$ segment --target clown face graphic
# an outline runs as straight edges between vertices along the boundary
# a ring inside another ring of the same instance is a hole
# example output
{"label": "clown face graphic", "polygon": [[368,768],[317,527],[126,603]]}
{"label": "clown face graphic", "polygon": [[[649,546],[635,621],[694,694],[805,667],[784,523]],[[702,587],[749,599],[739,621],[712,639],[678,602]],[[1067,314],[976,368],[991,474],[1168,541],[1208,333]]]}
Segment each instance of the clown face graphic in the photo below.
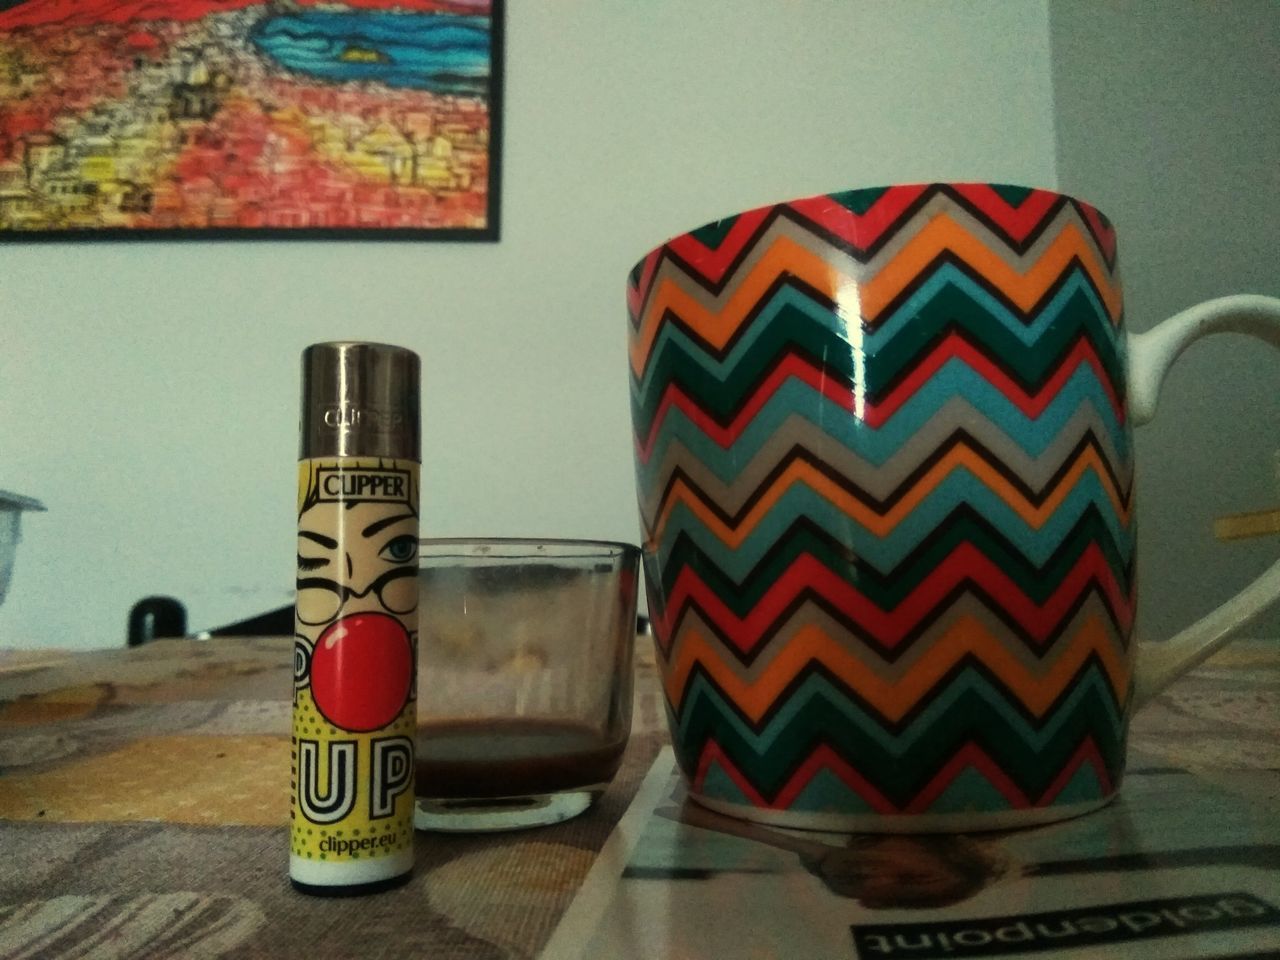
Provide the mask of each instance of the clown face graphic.
{"label": "clown face graphic", "polygon": [[386,503],[319,503],[307,510],[300,518],[297,552],[297,616],[302,629],[327,625],[344,612],[381,611],[402,617],[417,610],[417,515],[406,508],[388,511]]}
{"label": "clown face graphic", "polygon": [[365,733],[392,722],[412,698],[418,596],[416,470],[394,462],[381,461],[371,465],[311,466],[300,505],[297,547],[295,694],[308,687],[320,714],[337,728]]}

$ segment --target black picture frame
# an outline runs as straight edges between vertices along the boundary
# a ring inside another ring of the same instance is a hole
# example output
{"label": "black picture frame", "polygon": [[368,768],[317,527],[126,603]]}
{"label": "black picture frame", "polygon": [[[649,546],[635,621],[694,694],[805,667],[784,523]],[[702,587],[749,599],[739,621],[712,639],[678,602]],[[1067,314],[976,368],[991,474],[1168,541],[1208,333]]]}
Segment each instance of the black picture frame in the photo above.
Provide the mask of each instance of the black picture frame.
{"label": "black picture frame", "polygon": [[[488,77],[480,82],[473,76],[456,79],[467,86],[465,91],[448,93],[389,89],[381,103],[378,93],[385,88],[380,82],[349,81],[334,83],[315,77],[302,77],[296,71],[270,64],[250,70],[255,79],[271,76],[273,94],[295,88],[310,95],[325,87],[351,92],[348,101],[360,102],[363,95],[379,116],[395,112],[401,105],[438,100],[456,106],[454,117],[483,103],[486,120],[483,137],[483,159],[476,160],[475,154],[482,135],[455,123],[458,140],[448,147],[452,157],[460,155],[484,170],[483,220],[456,224],[352,223],[309,223],[307,207],[295,205],[284,210],[267,210],[253,223],[232,220],[232,211],[243,212],[224,184],[232,181],[232,177],[214,185],[220,192],[210,199],[209,210],[224,213],[202,224],[187,220],[171,223],[152,215],[138,223],[117,223],[103,218],[86,225],[88,202],[69,193],[58,199],[66,206],[83,211],[77,216],[48,216],[41,222],[38,205],[54,201],[51,195],[31,189],[36,166],[47,161],[40,150],[61,158],[45,168],[61,174],[41,181],[41,189],[77,189],[76,173],[82,176],[81,188],[91,192],[93,204],[132,206],[134,211],[142,210],[148,199],[146,192],[122,178],[103,177],[95,182],[83,176],[87,169],[112,173],[128,164],[111,165],[111,121],[128,114],[128,97],[96,96],[100,91],[78,91],[72,78],[67,82],[82,113],[69,115],[65,109],[50,128],[22,130],[42,115],[35,110],[20,113],[24,107],[22,91],[37,88],[49,78],[40,76],[37,60],[41,50],[52,50],[49,59],[56,70],[70,73],[81,58],[92,59],[92,52],[83,52],[86,45],[137,44],[139,49],[131,52],[133,69],[111,69],[108,87],[123,88],[131,96],[139,90],[151,90],[144,115],[164,131],[165,145],[181,147],[173,163],[183,159],[182,149],[190,152],[212,128],[208,121],[228,107],[201,100],[201,84],[221,83],[243,99],[242,78],[228,76],[227,63],[235,58],[217,47],[220,41],[241,51],[251,49],[250,36],[218,37],[233,28],[224,23],[209,41],[209,31],[205,31],[203,49],[216,64],[203,63],[198,54],[193,60],[194,43],[179,40],[197,18],[175,22],[156,20],[124,19],[106,24],[106,28],[92,29],[72,18],[34,26],[5,27],[20,14],[40,14],[40,5],[47,5],[51,16],[57,9],[96,8],[126,19],[130,8],[143,6],[142,0],[123,0],[118,3],[87,3],[77,0],[0,0],[0,243],[26,243],[76,241],[245,241],[275,241],[279,239],[390,241],[473,242],[499,242],[502,181],[503,88],[506,63],[506,0],[488,0]],[[461,198],[476,211],[482,204],[455,185],[467,171],[461,160],[455,182],[448,182],[449,168],[440,168],[447,187],[427,188],[419,177],[419,159],[422,143],[409,133],[400,130],[412,151],[412,183],[373,184],[368,192],[395,201],[405,197],[422,207],[448,204]],[[280,0],[244,0],[237,12],[255,13],[257,8],[269,8],[255,24],[277,15],[308,14],[311,5],[280,4]],[[437,19],[460,14],[474,28],[477,14],[466,14],[466,6],[476,6],[481,0],[416,0],[422,8],[438,8],[429,14]],[[359,0],[360,8],[351,7],[353,18],[404,15],[405,0],[388,0],[384,10],[373,9],[381,0]],[[431,150],[440,150],[440,140],[448,140],[446,125],[433,122],[448,112],[421,115],[413,114],[423,130],[434,131]],[[24,204],[37,213],[29,229],[5,217],[5,205]],[[386,63],[378,48],[348,43],[343,55]],[[58,131],[97,131],[92,122],[106,128],[106,144],[102,136],[74,142]],[[301,110],[299,102],[258,102],[262,115],[272,115],[268,108]],[[169,58],[158,64],[147,47],[148,38],[165,47]],[[173,177],[162,183],[167,192],[185,191],[189,184]],[[168,89],[131,75],[142,69],[157,75]],[[352,216],[364,216],[354,188],[348,206]],[[233,144],[223,141],[235,170],[243,168]],[[177,67],[188,67],[188,78],[197,82],[183,84],[172,72]],[[315,207],[322,218],[338,208],[340,201]],[[284,225],[278,220],[301,209],[300,222]],[[247,110],[251,120],[257,115],[253,106],[236,100],[237,109]],[[341,159],[329,164],[338,168],[335,180],[346,172]],[[185,0],[189,9],[197,9],[208,0]],[[115,221],[123,219],[118,207],[111,212]],[[103,183],[110,183],[111,197],[101,190]],[[188,95],[193,99],[178,106],[179,98]],[[388,27],[379,28],[378,36],[388,36]],[[24,60],[23,50],[36,50],[35,58],[28,54]],[[398,218],[405,219],[409,211],[396,211]],[[226,0],[220,0],[219,13],[228,5]],[[333,4],[327,4],[324,12],[333,13]],[[346,187],[346,182],[338,182],[339,192]],[[173,120],[173,113],[188,114]],[[273,170],[266,170],[262,177],[273,175]],[[324,166],[318,159],[316,163],[324,174]],[[279,14],[269,10],[278,4]],[[106,156],[92,155],[96,149]],[[210,86],[209,97],[217,96]],[[395,209],[384,205],[374,209]],[[3,51],[9,50],[7,64]],[[429,156],[432,164],[439,157]],[[369,136],[379,133],[375,127]],[[154,191],[149,198],[154,205]]]}

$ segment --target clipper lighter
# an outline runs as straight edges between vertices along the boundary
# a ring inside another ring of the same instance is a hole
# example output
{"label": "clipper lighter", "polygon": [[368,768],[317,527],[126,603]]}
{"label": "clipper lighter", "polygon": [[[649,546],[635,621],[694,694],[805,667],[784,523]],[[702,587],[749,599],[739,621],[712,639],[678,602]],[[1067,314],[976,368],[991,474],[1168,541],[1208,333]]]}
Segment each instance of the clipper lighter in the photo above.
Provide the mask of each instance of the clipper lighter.
{"label": "clipper lighter", "polygon": [[303,352],[292,739],[290,876],[296,889],[317,895],[350,895],[385,889],[407,880],[413,867],[414,750],[419,512],[419,358],[399,347],[366,343],[327,343],[310,346]]}

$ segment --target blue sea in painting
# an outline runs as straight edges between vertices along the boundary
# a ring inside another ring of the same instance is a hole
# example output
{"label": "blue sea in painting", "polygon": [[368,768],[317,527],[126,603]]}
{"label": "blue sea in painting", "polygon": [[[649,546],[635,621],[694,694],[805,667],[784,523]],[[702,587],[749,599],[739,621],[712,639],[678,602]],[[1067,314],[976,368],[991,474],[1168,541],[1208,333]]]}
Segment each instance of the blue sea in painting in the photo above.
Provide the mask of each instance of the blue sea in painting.
{"label": "blue sea in painting", "polygon": [[488,18],[441,14],[420,14],[367,10],[349,13],[309,11],[279,15],[260,22],[251,37],[259,49],[289,69],[332,81],[377,81],[387,85],[456,94],[484,94],[489,87],[490,35]]}

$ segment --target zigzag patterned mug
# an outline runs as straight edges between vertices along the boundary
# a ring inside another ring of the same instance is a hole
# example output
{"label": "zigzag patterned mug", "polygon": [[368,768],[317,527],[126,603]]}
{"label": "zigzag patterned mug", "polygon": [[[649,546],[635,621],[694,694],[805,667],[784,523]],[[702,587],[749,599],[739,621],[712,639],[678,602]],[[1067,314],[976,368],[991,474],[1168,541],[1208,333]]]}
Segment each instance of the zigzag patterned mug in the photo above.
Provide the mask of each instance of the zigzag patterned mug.
{"label": "zigzag patterned mug", "polygon": [[1132,711],[1280,595],[1280,562],[1230,602],[1168,643],[1138,647],[1131,636],[1135,602],[1132,426],[1151,419],[1163,374],[1192,339],[1218,331],[1248,332],[1280,348],[1280,299],[1238,295],[1193,307],[1143,335],[1125,334],[1114,228],[1094,207],[1058,193],[1003,185],[932,184],[856,190],[767,206],[709,224],[668,241],[637,264],[629,278],[631,396],[646,583],[674,750],[693,797],[713,810],[778,825],[849,831],[965,831],[1048,822],[1094,809],[1111,799],[1122,780],[1128,719]]}

